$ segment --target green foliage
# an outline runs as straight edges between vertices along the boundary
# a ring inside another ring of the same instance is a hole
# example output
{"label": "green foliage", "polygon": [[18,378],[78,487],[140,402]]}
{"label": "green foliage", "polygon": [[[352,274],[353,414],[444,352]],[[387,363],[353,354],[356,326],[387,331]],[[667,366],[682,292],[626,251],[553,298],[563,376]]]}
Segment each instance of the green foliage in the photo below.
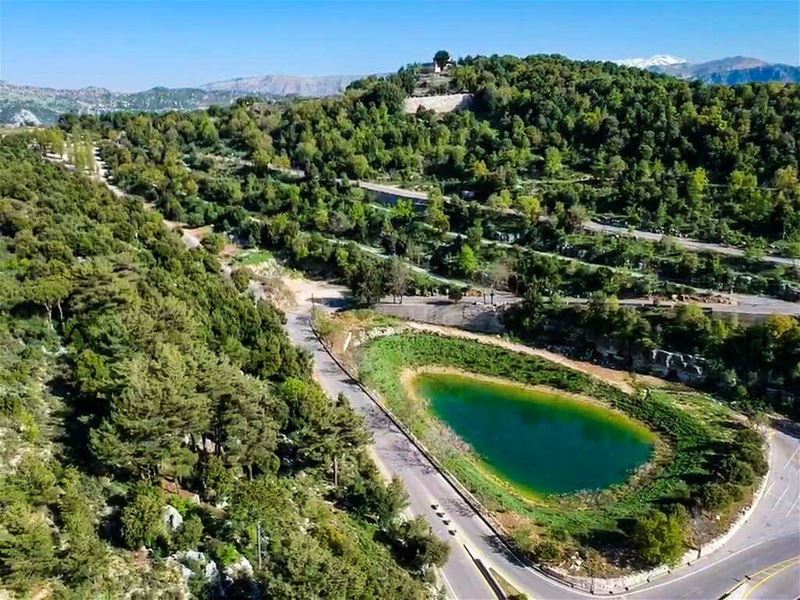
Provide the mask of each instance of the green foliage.
{"label": "green foliage", "polygon": [[132,549],[137,549],[143,546],[153,547],[156,543],[166,541],[169,534],[162,518],[162,513],[166,505],[165,500],[159,489],[147,484],[140,484],[134,489],[131,500],[124,508],[121,516],[122,536],[125,544]]}
{"label": "green foliage", "polygon": [[[115,198],[109,191],[36,156],[37,145],[24,135],[0,139],[0,388],[0,424],[5,432],[1,458],[17,455],[14,466],[0,477],[0,576],[6,586],[24,596],[44,587],[74,597],[117,596],[136,588],[145,594],[177,592],[177,583],[161,565],[164,554],[183,548],[207,552],[217,547],[230,547],[220,557],[244,556],[257,565],[254,525],[260,516],[264,526],[263,559],[270,568],[256,574],[255,584],[264,596],[421,598],[426,592],[416,575],[394,562],[387,544],[374,538],[376,521],[391,523],[404,493],[381,482],[363,449],[368,438],[360,420],[341,399],[331,402],[311,379],[308,357],[290,345],[282,326],[285,317],[271,305],[243,294],[219,272],[219,264],[206,249],[188,250],[138,198]],[[158,139],[147,117],[139,115],[130,121],[129,140],[151,143],[172,174],[181,155],[170,142]],[[206,114],[174,116],[173,125],[200,143],[215,143],[219,133],[213,119]],[[337,498],[330,464],[336,459],[343,476],[371,508],[363,512]],[[160,489],[167,481],[210,502],[229,502],[227,510],[165,498]],[[145,190],[191,191],[193,178],[155,176]],[[186,520],[176,532],[167,531],[162,512],[169,501],[179,507]],[[133,556],[118,543],[130,549],[146,546],[159,560]],[[223,187],[227,199],[236,202],[235,186]],[[148,170],[131,167],[128,181]],[[335,511],[326,500],[340,504]]]}
{"label": "green foliage", "polygon": [[90,580],[101,570],[108,555],[108,549],[97,533],[96,526],[96,518],[91,501],[83,488],[85,481],[78,471],[69,469],[65,474],[62,485],[64,493],[59,502],[64,536],[67,546],[61,565],[68,579],[75,585]]}
{"label": "green foliage", "polygon": [[246,291],[253,276],[252,271],[246,267],[233,270],[231,274],[231,279],[234,286],[238,291],[242,292]]}
{"label": "green foliage", "polygon": [[216,233],[210,233],[203,238],[201,243],[204,248],[214,255],[216,255],[220,253],[224,247],[225,243],[225,237]]}
{"label": "green foliage", "polygon": [[636,523],[632,535],[632,539],[643,561],[649,565],[656,565],[664,563],[674,565],[678,562],[684,551],[684,521],[679,515],[668,515],[659,511],[653,511],[652,513],[639,519]]}
{"label": "green foliage", "polygon": [[177,549],[182,550],[195,550],[199,545],[203,535],[203,525],[201,520],[197,515],[193,515],[185,519],[178,531],[174,535],[174,544]]}
{"label": "green foliage", "polygon": [[430,527],[421,515],[413,519],[398,522],[392,525],[388,532],[393,550],[398,562],[413,571],[422,574],[427,573],[431,568],[444,566],[449,554],[449,548],[446,543],[431,535]]}
{"label": "green foliage", "polygon": [[56,548],[53,533],[42,514],[30,514],[23,505],[17,503],[4,507],[2,522],[3,526],[0,530],[0,572],[4,581],[16,588],[22,590],[28,589],[32,584],[50,576],[56,567]]}
{"label": "green foliage", "polygon": [[477,273],[480,268],[480,264],[472,248],[467,245],[462,246],[457,259],[458,270],[466,276],[470,277]]}
{"label": "green foliage", "polygon": [[451,58],[449,53],[445,50],[440,50],[435,53],[433,59],[434,61],[441,69],[449,63]]}
{"label": "green foliage", "polygon": [[[533,297],[506,314],[506,322],[511,330],[522,337],[546,344],[552,343],[570,347],[579,355],[596,350],[602,340],[615,339],[621,355],[632,365],[639,354],[646,357],[652,347],[697,355],[707,360],[706,385],[735,402],[745,401],[753,408],[769,406],[791,416],[800,415],[800,397],[791,392],[800,385],[800,372],[796,367],[800,362],[800,321],[795,317],[784,315],[769,316],[765,322],[747,325],[733,321],[709,317],[698,305],[683,305],[673,313],[656,309],[642,310],[616,305],[599,297],[586,307],[566,307],[544,304]],[[756,473],[761,473],[765,467],[764,460],[752,460]],[[787,394],[768,393],[769,389],[783,389]],[[750,445],[744,440],[740,446],[745,453]]]}

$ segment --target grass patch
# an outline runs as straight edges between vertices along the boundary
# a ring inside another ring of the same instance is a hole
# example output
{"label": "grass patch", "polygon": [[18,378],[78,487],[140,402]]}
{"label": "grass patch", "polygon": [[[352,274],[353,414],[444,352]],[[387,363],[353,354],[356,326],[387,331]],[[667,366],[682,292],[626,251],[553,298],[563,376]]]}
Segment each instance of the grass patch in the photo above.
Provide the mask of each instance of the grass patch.
{"label": "grass patch", "polygon": [[[704,394],[645,388],[637,395],[629,395],[592,376],[575,371],[538,357],[516,353],[503,348],[457,338],[425,333],[405,333],[373,339],[359,348],[357,359],[361,378],[381,395],[395,415],[407,425],[428,449],[493,513],[511,513],[524,518],[545,539],[570,537],[602,550],[618,546],[628,523],[656,507],[677,503],[688,504],[691,496],[702,486],[713,479],[712,467],[724,452],[732,435],[741,425],[735,413]],[[650,469],[625,483],[595,492],[531,499],[488,473],[480,458],[462,444],[452,444],[452,436],[444,435],[445,427],[432,414],[424,403],[410,401],[401,377],[402,370],[432,366],[450,367],[529,385],[544,385],[575,394],[586,395],[645,424],[664,441]]]}
{"label": "grass patch", "polygon": [[234,257],[233,262],[240,266],[249,266],[263,263],[273,259],[274,257],[272,253],[265,250],[260,250],[258,251],[245,251]]}
{"label": "grass patch", "polygon": [[491,574],[497,582],[500,587],[508,598],[513,598],[516,600],[525,600],[529,597],[515,587],[506,579],[494,569],[488,568]]}

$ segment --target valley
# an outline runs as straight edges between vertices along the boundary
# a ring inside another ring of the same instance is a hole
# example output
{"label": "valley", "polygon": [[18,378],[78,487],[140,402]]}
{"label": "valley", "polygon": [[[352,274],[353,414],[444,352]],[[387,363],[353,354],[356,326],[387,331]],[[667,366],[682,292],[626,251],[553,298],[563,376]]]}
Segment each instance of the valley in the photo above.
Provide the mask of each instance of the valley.
{"label": "valley", "polygon": [[[210,105],[109,106],[100,114],[62,115],[55,126],[5,133],[0,140],[0,224],[2,375],[0,490],[0,574],[12,592],[122,596],[127,590],[207,597],[503,598],[510,588],[530,598],[617,597],[722,597],[752,573],[758,578],[744,593],[793,593],[787,577],[800,543],[800,448],[795,424],[800,414],[800,186],[797,173],[799,88],[787,83],[725,88],[597,61],[572,61],[556,55],[451,58],[441,50],[430,65],[411,64],[387,76],[319,82],[341,88],[335,97],[275,101],[231,96]],[[421,90],[470,96],[443,109],[405,106]],[[231,93],[277,82],[249,79],[204,86],[204,94]]]}

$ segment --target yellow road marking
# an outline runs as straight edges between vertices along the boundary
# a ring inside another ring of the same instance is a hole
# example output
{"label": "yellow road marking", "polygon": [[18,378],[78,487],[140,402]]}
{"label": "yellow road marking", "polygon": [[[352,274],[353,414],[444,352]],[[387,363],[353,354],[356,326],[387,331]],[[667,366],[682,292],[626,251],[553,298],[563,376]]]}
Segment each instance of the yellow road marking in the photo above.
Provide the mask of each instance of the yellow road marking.
{"label": "yellow road marking", "polygon": [[755,575],[758,575],[773,568],[778,567],[778,569],[760,581],[754,586],[743,596],[743,600],[750,598],[751,594],[767,582],[787,569],[797,564],[800,565],[800,556],[798,556],[776,564],[761,570]]}

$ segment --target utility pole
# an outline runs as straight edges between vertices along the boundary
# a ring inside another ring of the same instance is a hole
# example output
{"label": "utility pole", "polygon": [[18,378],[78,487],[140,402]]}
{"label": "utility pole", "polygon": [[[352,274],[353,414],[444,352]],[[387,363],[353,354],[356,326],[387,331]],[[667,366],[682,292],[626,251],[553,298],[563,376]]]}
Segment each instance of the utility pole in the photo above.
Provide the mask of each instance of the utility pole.
{"label": "utility pole", "polygon": [[260,521],[258,521],[256,527],[257,525],[257,540],[258,562],[258,568],[260,572],[262,569],[262,563],[261,530]]}
{"label": "utility pole", "polygon": [[338,457],[334,455],[334,461],[333,465],[334,471],[334,484],[338,489]]}

